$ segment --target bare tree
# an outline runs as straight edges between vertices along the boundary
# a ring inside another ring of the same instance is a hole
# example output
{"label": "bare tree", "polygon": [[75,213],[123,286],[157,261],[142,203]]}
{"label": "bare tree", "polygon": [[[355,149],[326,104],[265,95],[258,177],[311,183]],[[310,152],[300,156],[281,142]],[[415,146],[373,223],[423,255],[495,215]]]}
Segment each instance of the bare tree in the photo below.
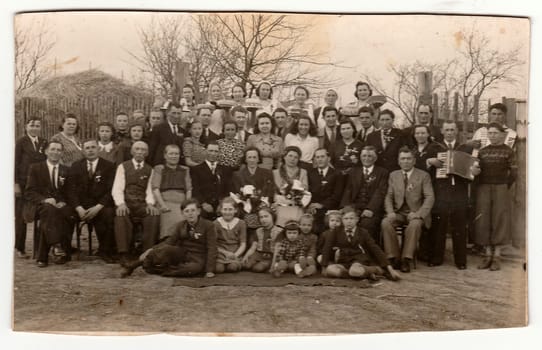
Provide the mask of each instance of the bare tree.
{"label": "bare tree", "polygon": [[[519,58],[521,49],[519,45],[508,51],[498,50],[488,38],[473,27],[469,30],[463,29],[455,35],[459,40],[458,53],[457,57],[438,63],[431,63],[419,61],[412,63],[396,66],[390,66],[389,70],[393,77],[394,83],[392,90],[384,88],[380,80],[367,74],[362,75],[378,94],[387,96],[389,102],[401,111],[409,123],[413,123],[416,109],[419,103],[418,73],[422,71],[433,71],[432,93],[438,93],[448,97],[451,92],[457,91],[460,95],[460,108],[462,109],[463,98],[467,97],[468,101],[474,101],[472,97],[477,96],[480,100],[484,93],[496,87],[500,83],[513,84],[517,82],[517,76],[516,69],[526,63]],[[472,114],[475,105],[470,102],[467,107],[468,115]],[[446,98],[441,101],[441,106],[447,102]]]}
{"label": "bare tree", "polygon": [[165,17],[153,17],[150,24],[146,27],[141,27],[137,30],[143,51],[142,55],[138,55],[128,50],[128,54],[135,60],[140,71],[151,75],[155,85],[162,95],[167,97],[172,94],[175,87],[175,65],[180,58],[184,48],[184,36],[187,25],[182,17],[176,16],[169,16]]}
{"label": "bare tree", "polygon": [[325,69],[337,65],[334,63],[322,61],[323,54],[306,46],[306,39],[311,27],[310,24],[298,24],[288,15],[248,14],[230,15],[214,14],[196,16],[195,20],[204,52],[210,62],[214,62],[218,71],[230,82],[241,83],[253,90],[259,81],[266,80],[272,81],[275,86],[289,86],[297,84],[320,87],[337,82],[323,75]]}
{"label": "bare tree", "polygon": [[55,44],[55,40],[52,34],[51,28],[46,20],[42,19],[27,25],[19,21],[16,21],[14,30],[15,34],[14,44],[15,48],[15,92],[18,94],[34,85],[43,79],[47,77],[50,72],[50,67],[45,66],[45,61]]}
{"label": "bare tree", "polygon": [[[516,71],[517,68],[526,63],[520,59],[521,44],[507,51],[500,50],[482,33],[478,31],[473,27],[471,30],[463,30],[458,33],[458,37],[462,39],[459,52],[460,58],[457,63],[459,72],[453,76],[461,96],[478,96],[479,98],[487,91],[497,86],[498,83],[516,84],[518,77]],[[473,106],[469,106],[469,114],[472,113]]]}

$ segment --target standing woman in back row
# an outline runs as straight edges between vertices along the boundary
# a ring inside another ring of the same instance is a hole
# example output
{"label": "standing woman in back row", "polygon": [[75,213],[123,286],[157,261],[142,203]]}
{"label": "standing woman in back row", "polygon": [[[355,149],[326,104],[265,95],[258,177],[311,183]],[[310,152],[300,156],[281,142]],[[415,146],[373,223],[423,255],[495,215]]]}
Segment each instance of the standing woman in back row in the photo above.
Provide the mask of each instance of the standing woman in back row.
{"label": "standing woman in back row", "polygon": [[273,98],[273,90],[270,82],[266,81],[261,81],[256,88],[255,93],[259,102],[262,104],[262,108],[256,111],[256,116],[263,112],[267,112],[270,116],[276,108],[283,108],[279,101]]}
{"label": "standing woman in back row", "polygon": [[60,132],[51,137],[51,141],[55,141],[61,143],[63,147],[63,152],[59,163],[69,167],[75,162],[83,158],[84,156],[82,152],[81,144],[79,139],[76,135],[79,130],[78,120],[74,114],[68,112],[62,120],[62,125],[60,128]]}
{"label": "standing woman in back row", "polygon": [[301,114],[307,115],[314,124],[315,121],[314,113],[313,109],[313,105],[307,102],[309,98],[309,92],[307,88],[303,86],[297,86],[294,91],[294,101],[288,108],[288,112],[290,115],[301,112]]}

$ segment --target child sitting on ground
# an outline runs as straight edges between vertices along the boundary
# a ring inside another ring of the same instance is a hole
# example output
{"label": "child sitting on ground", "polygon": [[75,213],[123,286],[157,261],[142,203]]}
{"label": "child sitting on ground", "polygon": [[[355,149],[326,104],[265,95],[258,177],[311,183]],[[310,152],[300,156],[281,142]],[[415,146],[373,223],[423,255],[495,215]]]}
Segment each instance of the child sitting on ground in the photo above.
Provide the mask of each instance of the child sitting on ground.
{"label": "child sitting on ground", "polygon": [[[333,230],[330,239],[326,241],[323,252],[322,262],[323,270],[322,274],[328,277],[343,278],[348,278],[348,277],[361,279],[365,278],[376,279],[376,275],[383,275],[387,278],[395,281],[399,279],[399,275],[390,264],[381,248],[376,244],[367,230],[358,226],[359,216],[353,207],[346,207],[342,209],[342,226]],[[335,245],[339,250],[339,257],[337,262],[329,264]],[[378,266],[374,266],[371,257],[375,259]]]}
{"label": "child sitting on ground", "polygon": [[313,275],[317,271],[316,266],[316,247],[318,238],[313,232],[313,227],[314,217],[310,214],[307,213],[302,215],[299,220],[300,237],[304,242],[304,248],[306,253],[306,257],[307,267],[297,276],[301,277],[305,277]]}
{"label": "child sitting on ground", "polygon": [[258,218],[261,226],[255,232],[252,238],[252,242],[249,249],[244,256],[242,260],[243,268],[255,272],[266,272],[270,271],[276,242],[281,240],[283,229],[275,225],[275,212],[269,207],[263,207],[258,212]]}
{"label": "child sitting on ground", "polygon": [[292,220],[285,223],[285,238],[282,239],[275,249],[275,254],[273,258],[272,269],[272,273],[274,277],[280,277],[285,271],[293,271],[298,277],[303,277],[308,266],[306,258],[305,245],[305,241],[300,236],[299,224],[295,221]]}
{"label": "child sitting on ground", "polygon": [[[322,255],[323,249],[327,241],[331,238],[333,230],[341,226],[342,224],[342,214],[340,210],[328,210],[325,215],[325,222],[328,228],[328,229],[321,234],[318,239],[317,244],[317,261],[321,266],[322,262]],[[337,262],[338,258],[338,253],[339,251],[336,246],[331,248],[335,254],[334,258],[334,262]]]}
{"label": "child sitting on ground", "polygon": [[237,211],[237,206],[234,200],[229,197],[225,197],[220,204],[218,210],[222,215],[216,219],[214,223],[217,236],[217,256],[215,273],[232,272],[236,272],[241,270],[242,264],[242,255],[245,251],[246,247],[246,225],[244,221],[236,217]]}

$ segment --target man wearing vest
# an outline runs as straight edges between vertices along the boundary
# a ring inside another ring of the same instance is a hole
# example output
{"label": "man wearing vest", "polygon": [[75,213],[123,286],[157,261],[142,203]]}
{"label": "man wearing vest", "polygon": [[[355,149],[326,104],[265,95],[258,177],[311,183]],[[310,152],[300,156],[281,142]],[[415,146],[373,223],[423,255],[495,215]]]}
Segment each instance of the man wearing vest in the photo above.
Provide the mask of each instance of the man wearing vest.
{"label": "man wearing vest", "polygon": [[152,176],[152,167],[144,162],[145,158],[148,154],[148,147],[145,142],[139,141],[133,144],[131,149],[132,159],[124,162],[117,167],[115,178],[112,190],[112,195],[116,208],[116,216],[114,221],[115,235],[118,253],[120,254],[121,265],[125,264],[128,259],[128,254],[132,245],[134,221],[141,221],[143,228],[142,247],[144,251],[150,248],[157,242],[159,230],[159,211],[155,206],[155,200],[152,191],[150,180]]}

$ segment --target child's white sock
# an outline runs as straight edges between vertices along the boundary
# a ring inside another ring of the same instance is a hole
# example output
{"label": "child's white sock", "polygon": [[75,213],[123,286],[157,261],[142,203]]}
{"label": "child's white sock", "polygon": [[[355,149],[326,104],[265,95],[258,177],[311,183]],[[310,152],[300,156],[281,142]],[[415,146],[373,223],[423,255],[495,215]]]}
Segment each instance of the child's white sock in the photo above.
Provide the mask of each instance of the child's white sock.
{"label": "child's white sock", "polygon": [[294,271],[297,276],[302,270],[302,269],[299,263],[296,263],[294,266]]}

